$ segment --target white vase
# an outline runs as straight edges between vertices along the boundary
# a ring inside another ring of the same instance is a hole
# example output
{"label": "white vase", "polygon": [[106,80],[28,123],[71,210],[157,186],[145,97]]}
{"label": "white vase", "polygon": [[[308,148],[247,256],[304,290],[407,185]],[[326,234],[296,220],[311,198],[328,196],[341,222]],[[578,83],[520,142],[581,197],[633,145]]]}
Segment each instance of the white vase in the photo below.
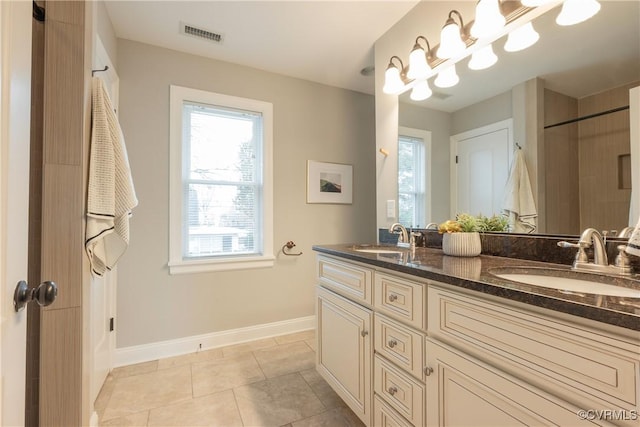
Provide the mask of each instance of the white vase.
{"label": "white vase", "polygon": [[443,235],[442,248],[445,255],[470,257],[479,255],[481,252],[481,242],[479,232],[457,232],[455,233],[446,233]]}

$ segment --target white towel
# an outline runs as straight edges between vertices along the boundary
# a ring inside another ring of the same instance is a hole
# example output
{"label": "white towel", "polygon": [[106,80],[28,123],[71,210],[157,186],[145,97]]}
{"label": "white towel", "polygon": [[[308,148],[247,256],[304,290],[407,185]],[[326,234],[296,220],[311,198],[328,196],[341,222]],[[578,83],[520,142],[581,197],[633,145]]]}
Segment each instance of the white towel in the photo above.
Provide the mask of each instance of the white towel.
{"label": "white towel", "polygon": [[626,253],[640,257],[640,218],[638,223],[632,233],[628,240],[626,247]]}
{"label": "white towel", "polygon": [[129,219],[132,210],[138,203],[135,193],[123,135],[104,84],[100,78],[94,77],[92,81],[92,124],[88,192],[86,234],[85,246],[93,273],[101,277],[108,270],[113,268],[128,246],[129,240]]}
{"label": "white towel", "polygon": [[536,231],[536,225],[537,213],[524,156],[521,149],[517,149],[515,155],[508,180],[505,189],[505,193],[503,201],[503,208],[504,212],[509,218],[510,231],[521,233],[531,233]]}

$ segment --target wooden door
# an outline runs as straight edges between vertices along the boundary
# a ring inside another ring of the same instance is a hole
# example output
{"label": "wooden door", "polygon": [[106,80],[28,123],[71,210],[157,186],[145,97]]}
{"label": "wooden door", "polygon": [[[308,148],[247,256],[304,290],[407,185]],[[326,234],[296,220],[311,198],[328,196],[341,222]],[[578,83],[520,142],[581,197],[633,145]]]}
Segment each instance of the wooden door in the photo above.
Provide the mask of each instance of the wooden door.
{"label": "wooden door", "polygon": [[89,79],[91,64],[87,59],[92,48],[90,30],[84,23],[92,24],[85,18],[90,15],[91,2],[77,1],[49,1],[44,4],[46,11],[45,30],[43,106],[41,278],[57,282],[58,298],[54,304],[42,309],[40,327],[39,426],[89,425],[89,400],[86,382],[87,345],[89,333],[83,328],[88,324],[84,287],[89,282],[84,252],[84,230],[85,190],[90,109]]}
{"label": "wooden door", "polygon": [[15,287],[18,281],[27,279],[28,236],[28,192],[30,107],[31,65],[31,2],[7,2],[0,2],[0,150],[0,277],[2,284],[0,295],[0,372],[2,380],[0,384],[0,426],[24,425],[25,411],[26,322],[27,316],[26,311],[15,312],[12,300]]}
{"label": "wooden door", "polygon": [[336,392],[366,425],[370,425],[372,396],[371,381],[371,365],[372,353],[371,348],[372,312],[323,288],[318,287],[317,310],[317,333],[318,345],[316,354],[317,360],[317,370]]}

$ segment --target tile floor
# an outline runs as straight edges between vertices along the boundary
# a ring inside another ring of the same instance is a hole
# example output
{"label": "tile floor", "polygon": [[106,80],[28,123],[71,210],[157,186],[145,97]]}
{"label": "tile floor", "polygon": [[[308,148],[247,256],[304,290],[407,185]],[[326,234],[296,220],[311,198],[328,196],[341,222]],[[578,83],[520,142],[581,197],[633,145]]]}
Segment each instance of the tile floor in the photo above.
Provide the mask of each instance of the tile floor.
{"label": "tile floor", "polygon": [[292,334],[114,369],[107,379],[95,403],[101,426],[276,426],[299,427],[323,426],[332,427],[362,427],[362,423],[319,375],[315,370],[315,335],[314,330]]}

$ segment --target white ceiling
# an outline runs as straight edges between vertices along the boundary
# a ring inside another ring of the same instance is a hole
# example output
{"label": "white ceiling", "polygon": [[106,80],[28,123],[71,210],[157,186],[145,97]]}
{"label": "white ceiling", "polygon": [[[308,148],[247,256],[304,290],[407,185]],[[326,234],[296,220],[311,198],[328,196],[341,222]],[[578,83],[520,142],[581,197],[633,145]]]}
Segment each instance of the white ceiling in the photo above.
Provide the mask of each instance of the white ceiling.
{"label": "white ceiling", "polygon": [[[252,67],[259,69],[366,93],[374,94],[373,76],[361,76],[360,70],[373,64],[373,43],[414,6],[418,1],[363,1],[142,1],[109,1],[105,3],[117,37],[133,40]],[[178,33],[180,21],[207,30],[224,35],[223,43],[218,45]]]}
{"label": "white ceiling", "polygon": [[[373,76],[361,76],[360,70],[373,64],[373,44],[416,5],[418,1],[391,0],[251,1],[121,1],[107,0],[106,5],[117,37],[133,40],[252,67],[268,71],[370,94],[374,93]],[[600,0],[603,5],[601,12],[589,21],[572,27],[559,27],[554,21],[559,9],[554,9],[535,24],[542,37],[537,44],[523,52],[506,55],[499,40],[493,47],[501,60],[491,69],[479,72],[469,72],[464,64],[458,65],[461,83],[453,89],[435,89],[442,94],[464,93],[465,97],[453,96],[445,100],[435,98],[422,104],[448,112],[506,90],[533,77],[545,78],[547,87],[578,98],[611,87],[611,82],[624,83],[640,79],[640,0],[616,1]],[[179,33],[180,21],[206,30],[224,34],[223,44],[216,44]],[[447,17],[429,13],[424,20],[424,28],[437,33]],[[396,53],[407,61],[412,39],[398,43],[408,49]]]}

